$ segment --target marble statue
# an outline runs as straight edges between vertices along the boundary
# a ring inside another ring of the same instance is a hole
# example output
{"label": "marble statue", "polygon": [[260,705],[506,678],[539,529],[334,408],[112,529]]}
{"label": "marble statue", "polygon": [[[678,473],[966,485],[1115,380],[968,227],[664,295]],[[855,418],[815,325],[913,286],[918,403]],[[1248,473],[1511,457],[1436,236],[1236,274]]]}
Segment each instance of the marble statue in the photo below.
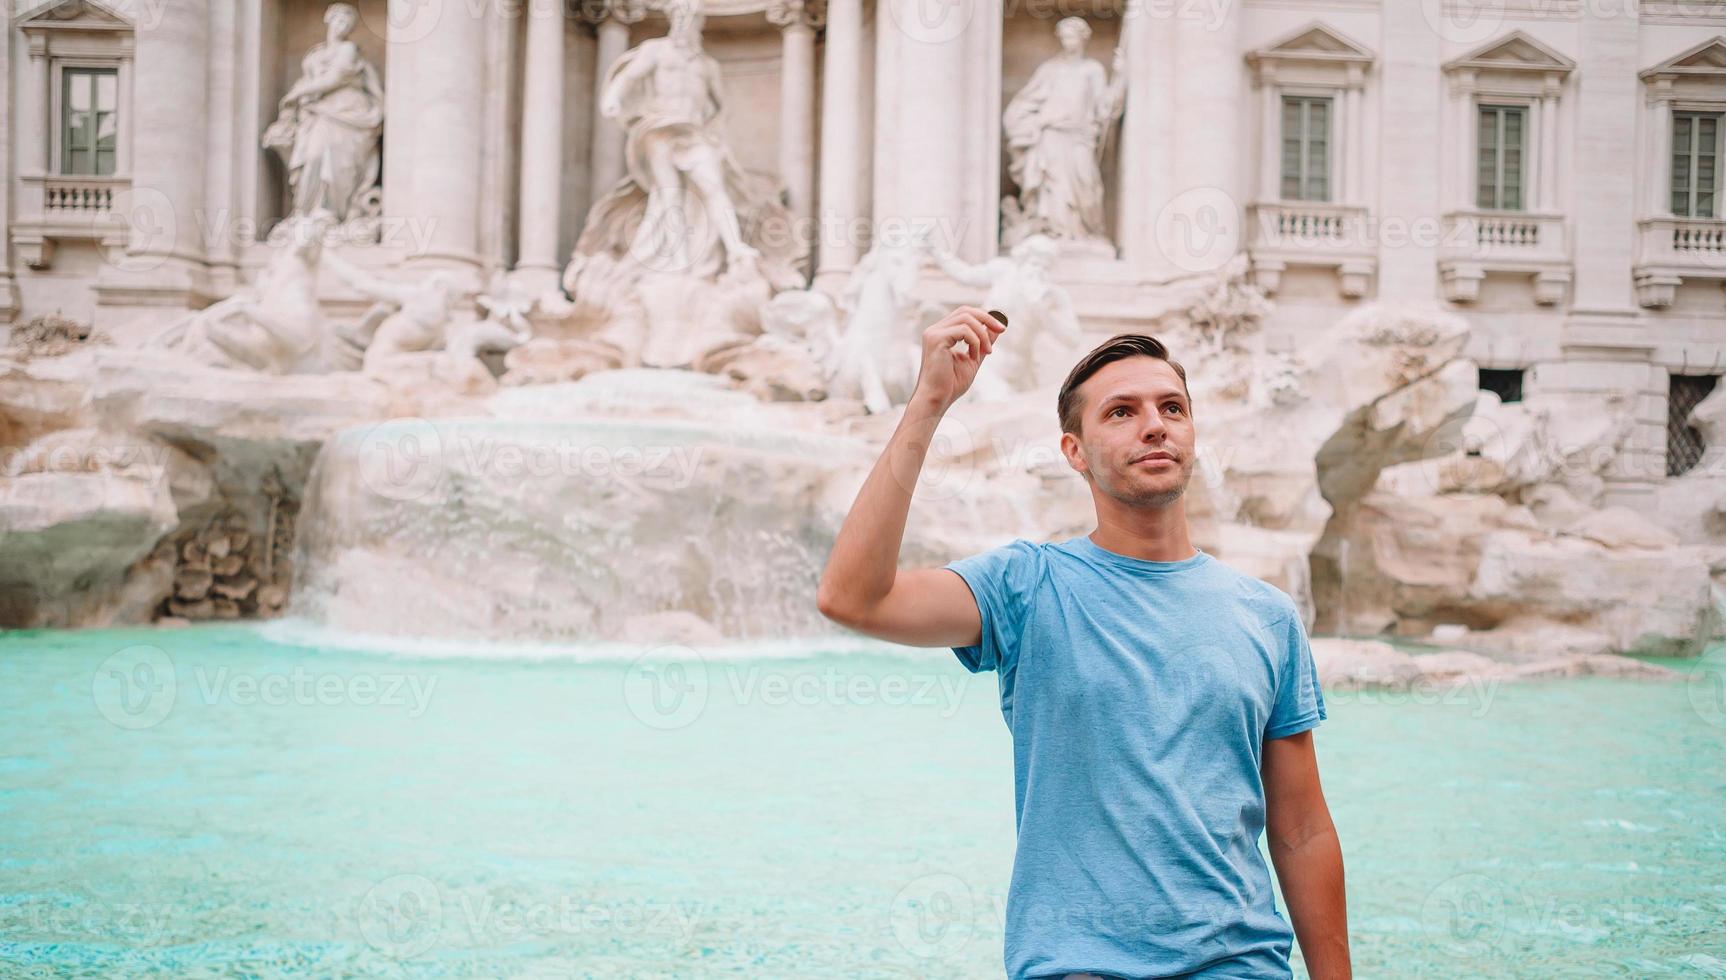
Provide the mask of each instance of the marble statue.
{"label": "marble statue", "polygon": [[357,291],[373,300],[374,304],[362,318],[357,334],[366,339],[361,370],[373,374],[394,356],[436,350],[443,347],[449,330],[456,321],[455,305],[460,296],[460,287],[453,274],[440,270],[431,272],[417,281],[404,283],[384,280],[370,275],[331,253],[324,260],[339,277]]}
{"label": "marble statue", "polygon": [[1099,61],[1085,57],[1085,45],[1093,32],[1081,17],[1066,17],[1055,28],[1064,52],[1039,64],[1028,83],[1010,100],[1003,117],[1003,131],[1009,158],[1009,173],[1019,192],[1002,200],[1002,245],[1011,248],[1030,235],[1040,234],[1112,256],[1115,251],[1106,234],[1101,158],[1108,134],[1124,108],[1126,75],[1123,49],[1116,48],[1112,81]]}
{"label": "marble statue", "polygon": [[743,171],[725,142],[720,118],[723,102],[718,64],[701,47],[702,14],[696,0],[670,0],[666,7],[671,29],[667,37],[650,39],[620,57],[608,73],[599,104],[603,114],[620,122],[626,132],[626,175],[593,206],[562,282],[576,305],[575,317],[603,327],[604,340],[619,348],[633,362],[665,367],[690,365],[707,352],[759,333],[759,310],[775,292],[804,286],[795,264],[795,241],[777,180]]}
{"label": "marble statue", "polygon": [[535,298],[509,277],[499,274],[490,291],[478,297],[479,304],[487,313],[486,318],[457,323],[447,331],[445,349],[454,357],[477,359],[484,353],[504,353],[517,348],[532,338],[532,326],[528,317],[536,302]]}
{"label": "marble statue", "polygon": [[[987,289],[986,299],[979,305],[1008,314],[1013,343],[998,345],[979,371],[972,390],[980,400],[998,400],[1019,392],[1032,390],[1057,379],[1041,376],[1038,368],[1042,362],[1068,366],[1082,353],[1083,336],[1070,294],[1051,278],[1051,271],[1061,246],[1046,235],[1032,235],[1013,247],[1010,256],[999,256],[979,265],[968,264],[942,249],[933,250],[933,258],[946,274],[963,285]],[[1040,358],[1037,346],[1055,344],[1060,357]]]}
{"label": "marble statue", "polygon": [[318,267],[324,256],[325,237],[336,221],[330,212],[319,208],[308,215],[286,219],[278,229],[271,257],[256,279],[230,297],[201,310],[155,337],[150,345],[174,349],[207,366],[283,374],[350,370],[358,365],[358,353],[330,332],[319,306],[316,290]]}
{"label": "marble statue", "polygon": [[307,214],[318,208],[329,210],[344,227],[361,229],[372,241],[376,238],[381,207],[379,186],[384,99],[378,73],[349,38],[359,18],[351,3],[331,3],[325,12],[326,39],[309,50],[302,61],[302,75],[281,99],[279,117],[263,133],[263,146],[277,151],[284,159],[292,194],[291,214]]}
{"label": "marble statue", "polygon": [[929,247],[925,240],[876,243],[853,270],[840,301],[846,324],[828,360],[829,394],[833,397],[859,397],[871,414],[882,414],[893,407],[888,388],[902,386],[902,371],[920,351],[909,327],[917,305],[915,292]]}

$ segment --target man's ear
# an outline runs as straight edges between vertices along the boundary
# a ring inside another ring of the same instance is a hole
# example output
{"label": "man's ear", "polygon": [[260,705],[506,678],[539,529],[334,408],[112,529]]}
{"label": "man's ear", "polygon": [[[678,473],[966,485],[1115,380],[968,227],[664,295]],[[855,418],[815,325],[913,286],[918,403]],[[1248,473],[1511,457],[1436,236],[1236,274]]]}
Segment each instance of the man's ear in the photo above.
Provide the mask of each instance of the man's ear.
{"label": "man's ear", "polygon": [[1082,475],[1088,476],[1088,465],[1084,457],[1078,437],[1073,433],[1063,431],[1060,442],[1061,450],[1071,468]]}

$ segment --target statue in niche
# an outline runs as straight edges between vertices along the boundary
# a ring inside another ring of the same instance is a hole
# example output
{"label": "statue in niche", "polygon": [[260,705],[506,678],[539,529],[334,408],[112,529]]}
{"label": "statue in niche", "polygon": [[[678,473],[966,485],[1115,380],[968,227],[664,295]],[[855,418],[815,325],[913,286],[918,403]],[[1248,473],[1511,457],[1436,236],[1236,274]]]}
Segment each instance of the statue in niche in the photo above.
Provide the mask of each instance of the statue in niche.
{"label": "statue in niche", "polygon": [[795,263],[795,242],[777,179],[744,172],[730,151],[721,126],[722,96],[718,63],[701,48],[702,15],[697,0],[668,0],[669,35],[648,40],[619,58],[607,76],[600,102],[601,113],[620,122],[626,133],[626,176],[592,207],[563,281],[574,302],[573,316],[600,324],[602,339],[618,348],[627,362],[668,367],[690,365],[707,352],[759,333],[761,307],[778,291],[803,287]]}
{"label": "statue in niche", "polygon": [[1066,17],[1056,24],[1056,33],[1064,52],[1039,64],[1028,83],[1010,100],[1002,119],[1009,161],[1009,174],[1019,189],[1017,197],[1009,196],[1002,199],[1002,245],[1010,249],[1031,235],[1042,235],[1111,257],[1115,250],[1106,233],[1101,162],[1108,134],[1124,109],[1126,74],[1124,49],[1116,48],[1112,81],[1099,61],[1085,57],[1085,46],[1093,31],[1081,17]]}
{"label": "statue in niche", "polygon": [[254,281],[230,297],[201,310],[155,337],[149,345],[180,351],[193,360],[209,366],[281,374],[351,370],[358,366],[363,345],[330,330],[321,312],[316,292],[317,275],[327,234],[335,222],[332,213],[319,208],[308,215],[287,219],[274,232],[272,256]]}
{"label": "statue in niche", "polygon": [[279,117],[263,133],[262,146],[276,151],[285,160],[292,197],[291,214],[308,214],[320,208],[331,212],[351,240],[376,241],[380,230],[381,209],[380,172],[384,97],[378,73],[349,38],[358,21],[358,11],[349,3],[336,2],[325,9],[326,39],[308,50],[302,62],[302,75],[281,99]]}
{"label": "statue in niche", "polygon": [[[936,249],[932,255],[942,270],[960,284],[988,289],[983,308],[1002,311],[1009,317],[1012,343],[998,346],[981,367],[972,389],[980,401],[1000,400],[1022,392],[1033,390],[1058,379],[1040,376],[1039,365],[1070,365],[1083,342],[1080,325],[1069,293],[1051,278],[1051,270],[1060,253],[1060,245],[1047,235],[1031,235],[1013,248],[1010,256],[1000,256],[978,265],[966,263],[944,250]],[[1040,357],[1038,347],[1054,344],[1055,351]]]}

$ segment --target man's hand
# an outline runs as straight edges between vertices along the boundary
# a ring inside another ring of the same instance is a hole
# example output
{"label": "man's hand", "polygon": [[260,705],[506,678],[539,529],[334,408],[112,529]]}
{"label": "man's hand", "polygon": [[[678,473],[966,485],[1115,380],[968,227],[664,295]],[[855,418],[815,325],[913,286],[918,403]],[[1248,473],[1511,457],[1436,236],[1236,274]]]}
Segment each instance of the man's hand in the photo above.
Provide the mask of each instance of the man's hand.
{"label": "man's hand", "polygon": [[[982,309],[962,305],[924,331],[922,338],[922,361],[912,400],[922,400],[943,412],[970,388],[983,360],[992,350],[996,339],[1007,327]],[[958,348],[961,341],[966,349]]]}

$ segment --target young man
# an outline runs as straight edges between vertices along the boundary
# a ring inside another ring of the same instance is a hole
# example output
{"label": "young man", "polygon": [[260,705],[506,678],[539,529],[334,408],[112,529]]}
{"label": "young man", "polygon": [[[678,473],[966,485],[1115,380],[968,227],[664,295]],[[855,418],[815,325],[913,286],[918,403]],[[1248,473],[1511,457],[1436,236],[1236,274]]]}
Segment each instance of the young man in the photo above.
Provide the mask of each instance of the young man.
{"label": "young man", "polygon": [[[1192,547],[1182,500],[1195,462],[1195,426],[1183,370],[1152,337],[1120,334],[1081,359],[1063,384],[1058,401],[1063,454],[1091,488],[1098,522],[1092,534],[1049,545],[1022,540],[936,568],[900,571],[895,566],[915,482],[937,422],[968,386],[1006,327],[981,310],[962,306],[924,332],[918,386],[841,529],[819,587],[818,608],[830,619],[872,636],[914,645],[951,647],[969,670],[995,670],[1014,749],[1018,840],[1007,906],[1004,966],[1014,979],[1085,974],[1119,977],[1287,978],[1294,936],[1314,980],[1350,977],[1341,848],[1320,787],[1312,734],[1326,712],[1301,621],[1290,597]],[[1265,831],[1293,926],[1280,914],[1257,840]]]}

